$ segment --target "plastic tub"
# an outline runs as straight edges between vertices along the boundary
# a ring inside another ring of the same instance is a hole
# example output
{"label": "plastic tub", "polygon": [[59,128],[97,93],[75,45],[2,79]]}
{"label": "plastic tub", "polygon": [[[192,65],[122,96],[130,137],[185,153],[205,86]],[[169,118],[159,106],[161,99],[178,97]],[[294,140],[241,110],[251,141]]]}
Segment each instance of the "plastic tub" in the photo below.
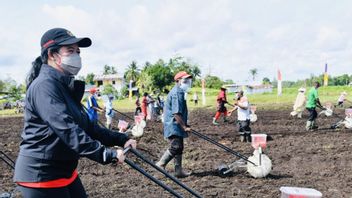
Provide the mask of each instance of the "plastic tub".
{"label": "plastic tub", "polygon": [[281,194],[281,198],[320,198],[322,197],[322,193],[314,189],[310,188],[289,187],[282,187],[280,188]]}
{"label": "plastic tub", "polygon": [[262,149],[266,148],[266,143],[267,135],[265,134],[251,134],[251,138],[252,146],[254,149],[258,149],[259,145]]}

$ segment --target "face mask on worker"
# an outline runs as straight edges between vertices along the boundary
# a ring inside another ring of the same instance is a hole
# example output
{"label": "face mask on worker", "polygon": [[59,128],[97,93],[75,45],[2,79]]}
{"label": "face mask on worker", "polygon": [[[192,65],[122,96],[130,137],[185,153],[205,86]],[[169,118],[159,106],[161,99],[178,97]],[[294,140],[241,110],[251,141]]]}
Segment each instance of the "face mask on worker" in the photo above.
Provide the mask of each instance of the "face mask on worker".
{"label": "face mask on worker", "polygon": [[192,85],[192,79],[188,79],[190,78],[186,79],[181,79],[180,83],[180,87],[184,92],[188,92],[189,88],[190,89]]}
{"label": "face mask on worker", "polygon": [[82,66],[81,59],[80,55],[77,53],[73,53],[67,56],[64,56],[59,54],[61,61],[59,65],[65,72],[66,73],[70,75],[77,75],[80,70]]}

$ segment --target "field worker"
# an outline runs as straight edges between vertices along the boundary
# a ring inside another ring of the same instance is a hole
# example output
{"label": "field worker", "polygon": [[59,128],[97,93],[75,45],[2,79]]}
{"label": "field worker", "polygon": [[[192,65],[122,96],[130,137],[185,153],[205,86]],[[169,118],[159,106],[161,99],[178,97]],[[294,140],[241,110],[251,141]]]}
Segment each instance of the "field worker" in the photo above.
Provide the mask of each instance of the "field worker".
{"label": "field worker", "polygon": [[141,107],[140,98],[138,94],[137,97],[135,104],[136,105],[135,114],[135,115],[139,115],[142,111]]}
{"label": "field worker", "polygon": [[144,115],[144,119],[145,121],[148,114],[147,107],[148,109],[148,100],[147,96],[148,98],[148,94],[146,91],[143,95],[141,107],[143,115]]}
{"label": "field worker", "polygon": [[193,96],[193,100],[196,107],[198,104],[198,95],[196,91]]}
{"label": "field worker", "polygon": [[299,88],[297,97],[296,98],[293,108],[293,110],[290,114],[292,115],[290,116],[296,116],[296,114],[298,118],[302,118],[302,113],[304,110],[306,100],[305,93],[306,89],[302,87],[300,88]]}
{"label": "field worker", "polygon": [[89,118],[92,121],[97,122],[98,120],[98,113],[96,112],[103,112],[103,109],[100,107],[99,106],[96,99],[97,88],[94,87],[89,90],[90,95],[88,97],[87,102],[87,106]]}
{"label": "field worker", "polygon": [[347,92],[344,91],[344,93],[343,91],[339,97],[337,102],[338,102],[336,106],[341,107],[343,107],[343,104],[346,100]]}
{"label": "field worker", "polygon": [[115,145],[123,147],[136,147],[136,141],[128,138],[125,134],[113,132],[100,127],[95,123],[90,121],[80,102],[84,93],[84,82],[73,80],[82,67],[80,53],[80,47],[88,47],[92,44],[90,38],[77,38],[68,30],[60,28],[55,28],[46,32],[41,39],[41,55],[32,64],[32,68],[27,78],[26,105],[24,116],[24,128],[21,135],[22,139],[18,156],[15,166],[14,180],[17,184],[24,198],[85,198],[87,195],[78,175],[77,168],[79,157],[86,157],[102,164],[108,164],[117,160],[122,163],[125,157],[121,149],[116,150],[107,148]]}
{"label": "field worker", "polygon": [[188,111],[186,101],[184,97],[185,93],[191,88],[192,80],[192,76],[183,71],[181,71],[175,75],[174,79],[176,82],[176,84],[169,93],[166,100],[164,110],[164,136],[169,142],[169,147],[164,153],[161,158],[156,164],[158,167],[165,168],[168,163],[174,158],[175,170],[175,176],[181,178],[189,176],[190,174],[183,171],[182,166],[182,157],[184,146],[184,138],[188,137],[188,133],[192,129],[187,125],[188,115]]}
{"label": "field worker", "polygon": [[250,118],[250,107],[249,102],[246,96],[244,96],[244,92],[242,91],[238,91],[240,92],[236,92],[236,97],[234,98],[236,101],[234,105],[236,106],[230,111],[229,110],[230,115],[231,115],[233,111],[237,110],[237,116],[239,127],[240,141],[243,142],[251,142],[251,137]]}
{"label": "field worker", "polygon": [[321,108],[323,108],[320,102],[318,95],[318,88],[320,87],[320,83],[319,82],[315,82],[313,87],[309,90],[308,95],[308,97],[306,105],[306,109],[307,109],[309,113],[309,117],[308,120],[306,124],[306,128],[307,132],[308,130],[317,129],[318,127],[316,122],[317,114],[316,108],[317,106]]}
{"label": "field worker", "polygon": [[108,98],[108,99],[105,104],[105,111],[106,123],[106,127],[110,130],[111,130],[111,126],[113,117],[114,117],[114,113],[112,101],[113,101],[114,97],[113,95],[109,95]]}
{"label": "field worker", "polygon": [[221,87],[220,91],[217,97],[217,111],[214,118],[213,119],[213,124],[215,125],[219,125],[218,120],[223,112],[224,115],[224,122],[227,122],[227,110],[225,106],[225,105],[227,102],[226,93],[226,89],[225,87]]}

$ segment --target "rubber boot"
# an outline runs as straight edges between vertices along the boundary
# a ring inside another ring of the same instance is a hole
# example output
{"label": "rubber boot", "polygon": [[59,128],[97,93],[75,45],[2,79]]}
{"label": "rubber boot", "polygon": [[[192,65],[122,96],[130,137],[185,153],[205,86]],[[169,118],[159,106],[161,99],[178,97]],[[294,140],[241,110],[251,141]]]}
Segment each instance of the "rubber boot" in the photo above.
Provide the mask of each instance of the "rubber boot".
{"label": "rubber boot", "polygon": [[245,141],[247,142],[251,142],[251,133],[250,132],[246,132],[245,135]]}
{"label": "rubber boot", "polygon": [[189,176],[191,174],[187,172],[185,172],[183,171],[182,166],[182,155],[176,155],[174,159],[175,167],[175,176],[179,178],[184,178]]}
{"label": "rubber boot", "polygon": [[224,123],[228,122],[228,120],[225,116],[224,119],[223,117]]}
{"label": "rubber boot", "polygon": [[215,118],[213,118],[213,124],[215,125],[219,125],[219,124]]}
{"label": "rubber boot", "polygon": [[302,118],[302,112],[299,112],[297,116],[298,118]]}
{"label": "rubber boot", "polygon": [[166,165],[173,159],[173,157],[169,151],[170,150],[166,150],[161,158],[156,164],[156,166],[161,167],[159,168],[165,169]]}
{"label": "rubber boot", "polygon": [[241,133],[240,136],[240,142],[245,142],[246,141],[246,137],[244,133]]}
{"label": "rubber boot", "polygon": [[313,130],[318,129],[318,125],[317,125],[316,121],[312,121],[312,127],[311,127]]}
{"label": "rubber boot", "polygon": [[305,129],[306,127],[306,131],[307,131],[311,130],[312,126],[312,121],[307,121],[306,125]]}

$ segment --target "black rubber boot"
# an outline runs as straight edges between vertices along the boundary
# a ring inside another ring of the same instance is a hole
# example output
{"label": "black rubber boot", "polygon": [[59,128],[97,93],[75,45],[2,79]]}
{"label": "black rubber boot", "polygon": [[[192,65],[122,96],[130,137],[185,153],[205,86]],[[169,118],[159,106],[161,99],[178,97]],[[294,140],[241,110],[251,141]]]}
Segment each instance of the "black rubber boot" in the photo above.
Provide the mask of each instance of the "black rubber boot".
{"label": "black rubber boot", "polygon": [[245,135],[245,141],[247,142],[251,142],[251,132],[246,132]]}
{"label": "black rubber boot", "polygon": [[187,177],[192,173],[185,172],[183,171],[182,166],[182,155],[176,155],[174,160],[175,166],[175,176],[179,178],[183,178]]}
{"label": "black rubber boot", "polygon": [[173,157],[169,151],[170,150],[166,150],[161,158],[156,164],[158,167],[165,169],[166,165],[173,159]]}

